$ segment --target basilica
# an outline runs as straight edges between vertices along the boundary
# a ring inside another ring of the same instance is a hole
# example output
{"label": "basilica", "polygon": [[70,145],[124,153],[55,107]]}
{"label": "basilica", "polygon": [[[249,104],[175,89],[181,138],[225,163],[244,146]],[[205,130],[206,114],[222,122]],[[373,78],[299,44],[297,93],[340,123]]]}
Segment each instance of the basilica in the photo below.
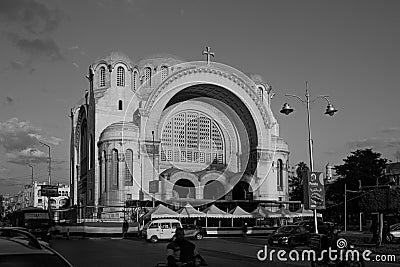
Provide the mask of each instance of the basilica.
{"label": "basilica", "polygon": [[123,205],[127,200],[154,201],[170,204],[187,203],[197,206],[217,201],[288,201],[288,172],[289,150],[287,144],[279,135],[279,126],[270,107],[272,88],[260,75],[243,73],[233,67],[212,61],[213,54],[208,49],[202,52],[206,57],[204,61],[185,61],[172,55],[160,55],[134,61],[123,53],[115,52],[97,60],[89,66],[88,87],[78,105],[71,109],[70,179],[72,204],[81,206],[104,207],[115,207]]}

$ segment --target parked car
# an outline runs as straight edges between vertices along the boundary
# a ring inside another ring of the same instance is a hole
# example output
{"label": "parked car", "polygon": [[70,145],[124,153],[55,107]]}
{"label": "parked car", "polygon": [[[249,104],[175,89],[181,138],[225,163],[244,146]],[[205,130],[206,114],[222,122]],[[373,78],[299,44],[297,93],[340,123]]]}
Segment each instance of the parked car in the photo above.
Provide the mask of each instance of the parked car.
{"label": "parked car", "polygon": [[308,240],[310,235],[310,231],[307,230],[304,226],[298,225],[287,225],[279,228],[270,235],[268,239],[268,244],[272,246],[288,246],[292,247],[298,245],[304,245],[308,244]]}
{"label": "parked car", "polygon": [[140,232],[141,236],[145,238],[148,241],[155,243],[162,239],[167,240],[171,240],[175,234],[177,228],[181,228],[182,227],[181,222],[175,219],[157,219],[151,221],[146,224]]}
{"label": "parked car", "polygon": [[190,238],[194,238],[198,240],[201,240],[207,234],[205,229],[200,226],[192,224],[182,224],[182,228],[184,229],[185,237]]}
{"label": "parked car", "polygon": [[398,224],[394,224],[390,226],[390,232],[389,239],[390,239],[389,241],[391,242],[396,239],[399,239],[400,237],[400,223],[396,223]]}
{"label": "parked car", "polygon": [[[330,222],[323,222],[320,220],[318,220],[318,232],[320,233],[327,234],[328,229],[331,228],[337,228],[334,223]],[[315,224],[314,220],[302,220],[304,221],[300,221],[293,223],[293,225],[297,225],[304,226],[310,233],[314,233],[315,231]]]}
{"label": "parked car", "polygon": [[0,266],[14,266],[37,267],[50,267],[54,266],[67,267],[72,267],[72,264],[67,261],[63,256],[50,247],[44,242],[39,240],[33,235],[27,231],[14,227],[5,227],[0,229]]}

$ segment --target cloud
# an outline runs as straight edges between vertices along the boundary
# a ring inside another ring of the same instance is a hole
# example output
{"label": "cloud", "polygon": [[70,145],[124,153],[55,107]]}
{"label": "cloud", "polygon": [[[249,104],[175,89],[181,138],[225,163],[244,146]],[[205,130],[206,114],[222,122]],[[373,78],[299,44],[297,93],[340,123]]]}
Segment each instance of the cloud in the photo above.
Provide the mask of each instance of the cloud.
{"label": "cloud", "polygon": [[14,100],[13,98],[9,96],[4,96],[6,97],[2,97],[0,100],[0,106],[7,106],[13,104]]}
{"label": "cloud", "polygon": [[[61,52],[60,49],[53,39],[38,39],[40,38],[33,39],[29,39],[23,38],[18,35],[14,33],[7,33],[6,35],[13,44],[21,51],[27,55],[32,59],[38,59],[36,58],[46,57],[54,61],[60,61],[65,59]],[[14,68],[19,65],[14,64]]]}
{"label": "cloud", "polygon": [[26,164],[27,162],[36,163],[42,163],[47,161],[47,154],[37,149],[36,146],[41,146],[39,142],[40,141],[47,143],[54,146],[60,144],[63,140],[59,138],[45,134],[41,129],[34,126],[29,122],[25,121],[21,121],[17,118],[12,118],[5,122],[0,122],[0,146],[4,148],[9,162],[17,164]]}
{"label": "cloud", "polygon": [[60,22],[63,17],[62,13],[57,9],[51,9],[45,5],[41,3],[34,0],[0,0],[0,21],[4,23],[13,23],[24,28],[24,29],[30,33],[35,34],[45,33],[53,31],[58,27]]}
{"label": "cloud", "polygon": [[386,129],[385,129],[381,131],[382,133],[387,134],[400,134],[400,127],[391,127]]}
{"label": "cloud", "polygon": [[378,150],[383,149],[391,149],[395,148],[400,149],[400,138],[394,137],[395,138],[385,137],[373,137],[371,138],[359,140],[349,141],[348,144],[351,148],[356,148],[356,149],[360,148],[364,148],[371,147]]}

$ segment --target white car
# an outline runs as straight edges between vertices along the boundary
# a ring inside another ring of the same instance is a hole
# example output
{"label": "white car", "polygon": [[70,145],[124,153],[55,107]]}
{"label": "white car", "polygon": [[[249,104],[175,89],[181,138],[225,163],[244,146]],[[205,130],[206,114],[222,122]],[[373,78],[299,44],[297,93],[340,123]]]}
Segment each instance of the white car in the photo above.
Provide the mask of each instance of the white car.
{"label": "white car", "polygon": [[390,226],[390,238],[391,240],[389,241],[392,241],[397,238],[400,238],[400,223],[396,223],[398,224],[394,224]]}
{"label": "white car", "polygon": [[182,228],[182,224],[178,220],[174,219],[157,219],[147,223],[144,227],[141,232],[144,238],[149,241],[153,243],[156,243],[159,239],[168,240],[172,239],[175,234],[176,229],[178,228]]}

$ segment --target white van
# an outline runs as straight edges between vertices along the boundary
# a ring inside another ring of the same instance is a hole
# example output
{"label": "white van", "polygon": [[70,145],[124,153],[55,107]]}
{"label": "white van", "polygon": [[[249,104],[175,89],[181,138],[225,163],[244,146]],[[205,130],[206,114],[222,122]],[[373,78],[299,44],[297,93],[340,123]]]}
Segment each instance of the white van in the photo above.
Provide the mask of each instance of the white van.
{"label": "white van", "polygon": [[175,219],[157,219],[149,222],[143,227],[142,231],[141,231],[145,238],[147,240],[153,243],[155,243],[159,240],[165,239],[167,240],[172,239],[175,233],[177,228],[181,228],[182,227],[181,222]]}

